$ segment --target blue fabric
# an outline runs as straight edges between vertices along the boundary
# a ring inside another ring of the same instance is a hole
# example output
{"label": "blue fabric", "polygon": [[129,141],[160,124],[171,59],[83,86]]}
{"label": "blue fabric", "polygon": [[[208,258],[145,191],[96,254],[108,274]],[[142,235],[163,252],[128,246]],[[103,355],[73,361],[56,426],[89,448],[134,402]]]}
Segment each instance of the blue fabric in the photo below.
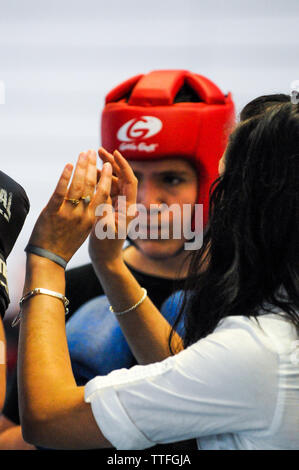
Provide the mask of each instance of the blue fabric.
{"label": "blue fabric", "polygon": [[[106,296],[101,296],[93,299],[86,303],[71,317],[66,326],[66,331],[68,343],[74,375],[78,385],[83,385],[89,380],[98,375],[105,375],[114,370],[122,368],[129,368],[136,364],[136,360],[132,354],[116,318],[109,309],[109,303]],[[177,292],[166,300],[161,307],[161,312],[171,325],[173,324],[177,315],[181,297],[181,292]],[[181,321],[176,330],[179,334],[182,334],[183,325]]]}

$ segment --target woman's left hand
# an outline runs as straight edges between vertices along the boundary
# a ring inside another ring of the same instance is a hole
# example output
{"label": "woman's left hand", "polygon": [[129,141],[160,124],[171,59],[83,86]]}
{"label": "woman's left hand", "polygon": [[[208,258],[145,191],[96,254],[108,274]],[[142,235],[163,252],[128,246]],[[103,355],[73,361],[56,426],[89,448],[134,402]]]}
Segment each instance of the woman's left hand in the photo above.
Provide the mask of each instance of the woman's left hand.
{"label": "woman's left hand", "polygon": [[41,213],[34,227],[29,243],[52,252],[61,257],[68,262],[88,236],[95,221],[95,209],[99,204],[106,203],[110,198],[110,193],[112,178],[112,166],[108,163],[104,163],[101,173],[100,179],[97,186],[97,153],[91,150],[87,152],[82,152],[79,156],[70,186],[68,187],[71,178],[73,167],[70,163],[66,165],[56,187],[54,192],[47,205]]}

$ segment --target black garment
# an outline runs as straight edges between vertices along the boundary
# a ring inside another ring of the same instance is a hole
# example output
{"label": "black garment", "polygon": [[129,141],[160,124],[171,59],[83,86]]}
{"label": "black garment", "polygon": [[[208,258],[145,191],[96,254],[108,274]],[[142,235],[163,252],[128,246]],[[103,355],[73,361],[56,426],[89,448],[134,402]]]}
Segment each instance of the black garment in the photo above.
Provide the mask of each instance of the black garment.
{"label": "black garment", "polygon": [[[78,308],[91,299],[104,294],[104,291],[94,271],[92,264],[88,264],[72,269],[66,272],[66,297],[70,300],[69,311],[67,318],[67,321]],[[128,266],[133,275],[142,287],[146,289],[149,297],[156,307],[160,310],[163,303],[175,290],[181,290],[184,285],[184,280],[177,280],[149,275],[141,272],[129,266]]]}
{"label": "black garment", "polygon": [[0,314],[3,319],[6,310],[10,302],[6,270],[6,261],[15,244],[29,211],[30,205],[27,195],[23,187],[7,175],[0,170],[0,261],[1,259],[0,266]]}

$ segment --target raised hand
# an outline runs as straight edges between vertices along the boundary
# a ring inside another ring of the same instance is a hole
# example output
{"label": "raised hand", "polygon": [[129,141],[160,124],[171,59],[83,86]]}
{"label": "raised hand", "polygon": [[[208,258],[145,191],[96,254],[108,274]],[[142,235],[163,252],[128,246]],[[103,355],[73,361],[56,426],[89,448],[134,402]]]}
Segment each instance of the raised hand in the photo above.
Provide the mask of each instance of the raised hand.
{"label": "raised hand", "polygon": [[67,164],[64,169],[54,192],[47,205],[41,213],[34,227],[29,243],[52,252],[68,261],[82,244],[89,234],[95,222],[95,210],[97,206],[110,201],[110,193],[112,181],[112,168],[109,162],[104,164],[100,176],[96,167],[97,161],[97,156],[95,151],[89,151],[80,153],[72,179],[71,178],[73,167],[71,164]]}
{"label": "raised hand", "polygon": [[96,209],[97,220],[90,238],[89,251],[91,258],[94,263],[109,261],[121,256],[121,252],[124,241],[126,238],[128,225],[135,216],[136,212],[137,184],[138,182],[129,164],[117,150],[112,155],[101,147],[98,152],[100,157],[104,163],[112,166],[114,175],[112,176],[110,197],[106,201],[107,205]]}

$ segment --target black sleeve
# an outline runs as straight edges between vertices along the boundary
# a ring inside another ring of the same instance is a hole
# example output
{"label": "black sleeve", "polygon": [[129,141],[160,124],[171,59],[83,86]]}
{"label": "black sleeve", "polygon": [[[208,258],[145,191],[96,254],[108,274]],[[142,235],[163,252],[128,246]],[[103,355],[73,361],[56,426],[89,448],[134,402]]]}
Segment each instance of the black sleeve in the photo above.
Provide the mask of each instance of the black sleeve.
{"label": "black sleeve", "polygon": [[19,411],[18,404],[18,397],[17,374],[17,368],[15,368],[14,374],[11,382],[9,390],[7,391],[6,398],[4,406],[2,413],[5,417],[17,425],[20,425]]}
{"label": "black sleeve", "polygon": [[90,300],[96,297],[104,294],[103,289],[97,277],[93,268],[92,264],[87,264],[82,266],[70,269],[71,270],[66,271],[66,298],[70,301],[69,308],[69,313],[66,319],[69,319],[75,311],[85,303]]}

